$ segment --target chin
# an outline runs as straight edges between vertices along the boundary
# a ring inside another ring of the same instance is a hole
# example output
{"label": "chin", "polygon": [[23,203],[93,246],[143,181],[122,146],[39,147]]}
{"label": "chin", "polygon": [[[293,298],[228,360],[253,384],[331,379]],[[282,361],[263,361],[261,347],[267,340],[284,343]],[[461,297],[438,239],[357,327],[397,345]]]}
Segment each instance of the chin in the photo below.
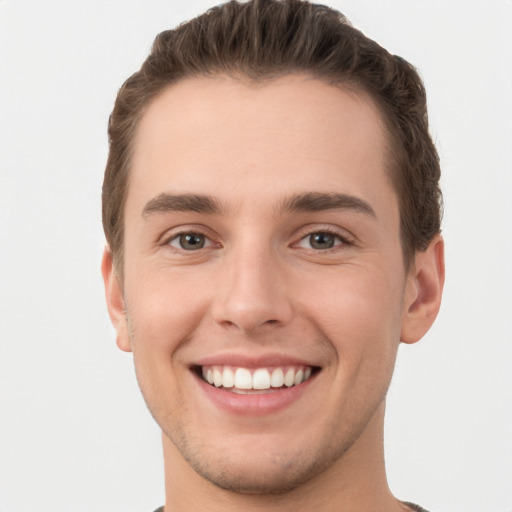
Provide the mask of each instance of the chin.
{"label": "chin", "polygon": [[356,439],[334,446],[321,443],[311,443],[306,450],[290,446],[285,450],[281,443],[281,453],[275,443],[259,443],[255,440],[243,449],[238,446],[223,446],[221,450],[205,443],[194,443],[191,436],[177,435],[169,438],[174,446],[192,469],[201,477],[219,488],[240,494],[255,495],[276,495],[290,492],[335,466]]}
{"label": "chin", "polygon": [[318,464],[290,463],[284,464],[271,462],[257,467],[252,463],[233,465],[226,467],[208,467],[189,461],[190,465],[201,477],[222,489],[241,494],[263,495],[282,494],[292,491],[317,475],[322,471]]}

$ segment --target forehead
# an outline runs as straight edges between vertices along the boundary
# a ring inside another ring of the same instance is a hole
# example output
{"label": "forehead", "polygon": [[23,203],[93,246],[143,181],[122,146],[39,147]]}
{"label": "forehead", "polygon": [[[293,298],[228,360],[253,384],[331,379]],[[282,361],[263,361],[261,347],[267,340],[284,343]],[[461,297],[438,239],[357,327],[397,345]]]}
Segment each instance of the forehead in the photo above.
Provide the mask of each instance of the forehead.
{"label": "forehead", "polygon": [[210,194],[214,190],[223,199],[244,201],[243,193],[263,191],[267,198],[275,192],[276,197],[285,193],[301,193],[321,188],[366,196],[367,201],[378,197],[383,187],[389,190],[390,184],[387,175],[387,147],[384,124],[377,108],[367,96],[330,85],[309,76],[289,75],[270,82],[255,83],[224,76],[189,79],[168,87],[150,103],[141,120],[135,137],[131,181],[128,197],[140,203],[146,198],[169,189],[181,193],[197,192]]}

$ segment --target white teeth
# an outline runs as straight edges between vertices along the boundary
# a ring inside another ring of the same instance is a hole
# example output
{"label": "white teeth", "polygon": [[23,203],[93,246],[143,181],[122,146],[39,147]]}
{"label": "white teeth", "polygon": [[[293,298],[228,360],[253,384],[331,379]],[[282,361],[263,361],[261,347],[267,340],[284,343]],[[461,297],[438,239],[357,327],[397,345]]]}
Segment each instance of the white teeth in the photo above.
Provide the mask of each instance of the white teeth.
{"label": "white teeth", "polygon": [[222,384],[225,388],[229,388],[234,387],[234,375],[233,371],[229,368],[225,368],[223,372],[223,380]]}
{"label": "white teeth", "polygon": [[286,373],[284,377],[284,384],[286,387],[290,387],[293,386],[294,382],[294,371],[291,367]]}
{"label": "white teeth", "polygon": [[301,383],[303,379],[304,375],[304,373],[302,369],[301,369],[295,374],[294,381],[294,385],[297,385]]}
{"label": "white teeth", "polygon": [[284,374],[282,369],[281,368],[277,368],[272,372],[271,379],[271,386],[274,387],[278,388],[283,386],[284,384]]}
{"label": "white teeth", "polygon": [[213,378],[214,384],[216,387],[220,387],[223,383],[223,375],[219,370],[218,368],[214,368],[213,373]]}
{"label": "white teeth", "polygon": [[254,372],[253,377],[252,388],[261,390],[270,388],[270,375],[267,369],[258,369]]}
{"label": "white teeth", "polygon": [[273,369],[263,368],[259,368],[252,370],[245,368],[235,368],[227,366],[203,366],[202,371],[203,379],[211,385],[228,389],[232,391],[243,390],[249,390],[264,391],[273,388],[291,387],[299,384],[311,377],[312,371],[312,367],[277,367]]}
{"label": "white teeth", "polygon": [[244,368],[238,368],[235,373],[234,382],[234,386],[239,389],[252,389],[252,377],[250,371]]}

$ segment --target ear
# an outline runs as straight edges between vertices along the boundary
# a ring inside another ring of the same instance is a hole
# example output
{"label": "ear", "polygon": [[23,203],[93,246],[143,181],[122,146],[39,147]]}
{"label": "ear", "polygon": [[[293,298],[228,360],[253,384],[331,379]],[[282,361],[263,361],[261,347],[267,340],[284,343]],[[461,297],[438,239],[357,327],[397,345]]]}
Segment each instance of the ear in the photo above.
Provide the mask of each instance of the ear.
{"label": "ear", "polygon": [[112,254],[108,245],[104,251],[102,260],[101,269],[104,283],[107,306],[110,318],[117,334],[116,339],[117,346],[122,350],[127,352],[131,352],[131,347],[128,328],[122,287],[117,274],[113,265],[113,261]]}
{"label": "ear", "polygon": [[445,275],[444,252],[444,242],[441,235],[437,235],[430,243],[426,250],[416,253],[415,260],[407,279],[404,308],[402,321],[401,340],[406,343],[414,343],[420,340],[431,327],[439,311],[444,283]]}

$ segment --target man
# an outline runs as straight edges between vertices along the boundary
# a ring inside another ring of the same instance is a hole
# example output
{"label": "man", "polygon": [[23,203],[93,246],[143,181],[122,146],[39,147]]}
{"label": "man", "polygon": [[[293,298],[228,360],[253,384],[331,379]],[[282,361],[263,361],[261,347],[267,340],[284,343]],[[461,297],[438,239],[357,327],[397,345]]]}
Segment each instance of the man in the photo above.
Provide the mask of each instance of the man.
{"label": "man", "polygon": [[440,233],[439,159],[429,136],[423,85],[414,68],[365,37],[334,10],[300,1],[257,0],[242,4],[228,3],[157,37],[148,60],[121,88],[109,124],[110,148],[103,191],[103,220],[108,244],[102,264],[108,306],[120,349],[133,352],[138,381],[151,413],[162,430],[166,493],[165,512],[240,510],[396,512],[423,509],[397,500],[387,486],[383,452],[384,405],[399,343],[415,343],[430,329],[439,309],[444,278],[443,242]]}

